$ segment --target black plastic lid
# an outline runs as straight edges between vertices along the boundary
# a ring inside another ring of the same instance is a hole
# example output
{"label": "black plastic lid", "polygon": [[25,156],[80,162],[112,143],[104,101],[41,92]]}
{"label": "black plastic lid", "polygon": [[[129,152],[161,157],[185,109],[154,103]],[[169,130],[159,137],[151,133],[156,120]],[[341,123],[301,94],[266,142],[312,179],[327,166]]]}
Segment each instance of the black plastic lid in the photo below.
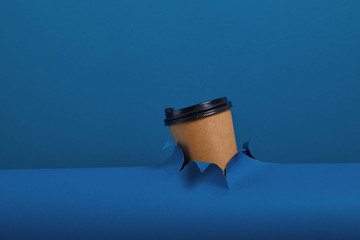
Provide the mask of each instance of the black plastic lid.
{"label": "black plastic lid", "polygon": [[218,113],[222,112],[231,108],[232,106],[231,102],[225,97],[220,98],[204,102],[188,107],[176,110],[173,108],[166,108],[165,111],[166,119],[164,120],[165,126],[166,126],[187,121],[201,118]]}

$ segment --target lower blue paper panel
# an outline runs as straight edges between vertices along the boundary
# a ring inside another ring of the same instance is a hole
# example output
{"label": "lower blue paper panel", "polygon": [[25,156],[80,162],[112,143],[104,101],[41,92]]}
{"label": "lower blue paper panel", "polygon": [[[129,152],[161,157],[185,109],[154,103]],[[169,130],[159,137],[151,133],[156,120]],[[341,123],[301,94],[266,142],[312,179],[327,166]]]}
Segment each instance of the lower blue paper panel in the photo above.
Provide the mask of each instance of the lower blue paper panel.
{"label": "lower blue paper panel", "polygon": [[179,171],[183,163],[182,151],[176,145],[172,156],[162,165],[155,167],[134,167],[78,169],[14,170],[0,170],[0,239],[147,239],[151,238],[164,239],[337,239],[355,238],[360,232],[360,164],[288,164],[266,163],[250,158],[241,151],[229,162],[225,178],[217,165],[191,162]]}

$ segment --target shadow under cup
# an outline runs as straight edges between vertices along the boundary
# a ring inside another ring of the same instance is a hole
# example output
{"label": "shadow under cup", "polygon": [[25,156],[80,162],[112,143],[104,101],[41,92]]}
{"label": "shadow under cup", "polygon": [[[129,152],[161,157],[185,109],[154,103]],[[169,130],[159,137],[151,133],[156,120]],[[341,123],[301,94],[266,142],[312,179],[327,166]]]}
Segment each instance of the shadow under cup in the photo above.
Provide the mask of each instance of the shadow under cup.
{"label": "shadow under cup", "polygon": [[216,164],[224,170],[230,160],[237,152],[237,148],[231,112],[232,103],[225,97],[205,102],[178,110],[171,108],[165,109],[166,118],[164,121],[166,126],[168,126],[176,144],[181,148],[184,154],[185,164],[193,160],[212,163]]}

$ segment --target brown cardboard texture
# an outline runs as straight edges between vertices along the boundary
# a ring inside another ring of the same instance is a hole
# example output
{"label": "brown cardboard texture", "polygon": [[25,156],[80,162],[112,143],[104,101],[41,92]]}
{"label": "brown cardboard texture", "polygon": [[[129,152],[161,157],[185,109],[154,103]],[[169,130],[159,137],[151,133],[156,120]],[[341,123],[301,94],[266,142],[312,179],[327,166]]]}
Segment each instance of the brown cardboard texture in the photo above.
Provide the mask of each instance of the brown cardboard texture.
{"label": "brown cardboard texture", "polygon": [[237,152],[237,148],[232,119],[231,110],[227,110],[222,112],[194,120],[188,121],[182,123],[170,125],[169,128],[176,144],[181,148],[184,153],[184,157],[186,162],[194,160],[204,162],[214,163],[224,170],[230,160]]}

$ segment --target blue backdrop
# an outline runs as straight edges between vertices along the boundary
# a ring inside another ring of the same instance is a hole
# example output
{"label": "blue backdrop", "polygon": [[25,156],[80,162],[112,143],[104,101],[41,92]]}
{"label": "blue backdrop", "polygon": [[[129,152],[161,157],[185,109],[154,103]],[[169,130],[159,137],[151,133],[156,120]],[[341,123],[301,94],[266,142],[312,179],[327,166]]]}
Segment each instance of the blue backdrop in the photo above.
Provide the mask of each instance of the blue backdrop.
{"label": "blue backdrop", "polygon": [[163,126],[163,109],[167,107],[184,107],[214,98],[227,96],[234,106],[232,110],[237,141],[239,145],[249,137],[255,136],[250,147],[256,158],[266,161],[291,162],[359,162],[360,123],[360,28],[359,1],[312,0],[292,1],[158,1],[133,0],[121,1],[69,1],[47,1],[43,0],[25,1],[0,1],[0,168],[32,168],[114,166],[152,164],[164,161],[169,153],[160,149],[171,136],[169,130]]}

